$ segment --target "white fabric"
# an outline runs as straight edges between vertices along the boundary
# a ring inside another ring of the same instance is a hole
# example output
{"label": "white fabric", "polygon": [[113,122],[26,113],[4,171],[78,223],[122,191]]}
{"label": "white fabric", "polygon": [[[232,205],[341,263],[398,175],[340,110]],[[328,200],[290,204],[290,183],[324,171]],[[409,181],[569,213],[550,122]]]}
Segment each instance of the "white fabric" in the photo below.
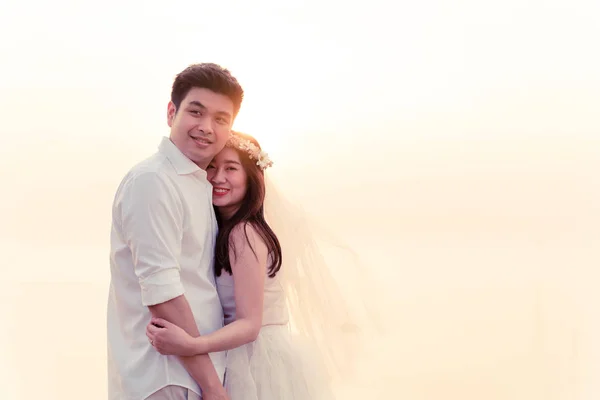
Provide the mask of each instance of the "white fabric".
{"label": "white fabric", "polygon": [[375,313],[382,303],[378,300],[377,287],[371,284],[370,271],[363,267],[357,256],[307,213],[297,202],[282,194],[272,178],[266,180],[266,195],[264,207],[266,220],[277,235],[282,247],[283,263],[279,276],[285,292],[293,330],[315,346],[325,365],[329,379],[353,379],[354,364],[362,348],[361,344],[379,329],[379,321]]}
{"label": "white fabric", "polygon": [[[316,232],[332,247],[340,245],[331,236],[325,237],[325,232],[299,208],[280,195],[271,181],[267,180],[265,207],[265,217],[281,243],[284,263],[274,279],[266,276],[263,316],[263,326],[256,341],[228,351],[225,386],[232,400],[316,400],[333,398],[330,386],[334,378],[345,378],[350,376],[352,361],[360,347],[356,340],[375,321],[365,312],[374,309],[368,304],[374,304],[376,288],[370,288],[368,274],[353,257],[352,252],[344,251],[350,258],[326,257],[317,242]],[[235,319],[234,277],[224,271],[216,280],[227,324]],[[343,288],[337,278],[346,283]]]}
{"label": "white fabric", "polygon": [[197,394],[186,388],[178,386],[174,386],[170,385],[162,388],[145,399],[148,400],[199,400],[201,397]]}
{"label": "white fabric", "polygon": [[[285,298],[285,294],[278,275],[273,278],[269,278],[265,273],[263,312],[263,326],[270,325],[286,325],[289,321],[289,317]],[[235,312],[234,277],[223,270],[221,274],[217,279],[217,286],[219,295],[224,312],[225,324],[227,324],[234,321],[236,316]]]}
{"label": "white fabric", "polygon": [[[147,306],[162,303],[185,293],[201,334],[207,334],[223,327],[223,315],[216,287],[213,269],[213,258],[217,229],[217,224],[212,205],[212,189],[205,172],[184,156],[168,138],[163,138],[157,153],[131,169],[119,186],[113,204],[110,261],[111,279],[108,306],[107,335],[108,341],[108,400],[141,400],[167,385],[183,386],[200,394],[200,389],[176,357],[160,355],[149,343],[145,334],[146,325],[152,317]],[[223,379],[225,363],[225,352],[210,355],[219,376]]]}
{"label": "white fabric", "polygon": [[256,341],[229,351],[227,355],[227,365],[225,387],[231,400],[328,400],[333,398],[326,375],[313,348],[309,347],[306,342],[300,341],[300,337],[292,335],[288,327],[284,325],[271,325],[262,327]]}
{"label": "white fabric", "polygon": [[[225,387],[231,400],[323,400],[332,398],[327,378],[314,349],[312,349],[297,336],[291,334],[288,324],[288,314],[285,302],[285,294],[278,277],[270,278],[265,275],[265,295],[263,315],[263,325],[255,341],[228,351],[227,356]],[[217,279],[219,293],[225,312],[226,324],[235,320],[234,278],[224,271]]]}

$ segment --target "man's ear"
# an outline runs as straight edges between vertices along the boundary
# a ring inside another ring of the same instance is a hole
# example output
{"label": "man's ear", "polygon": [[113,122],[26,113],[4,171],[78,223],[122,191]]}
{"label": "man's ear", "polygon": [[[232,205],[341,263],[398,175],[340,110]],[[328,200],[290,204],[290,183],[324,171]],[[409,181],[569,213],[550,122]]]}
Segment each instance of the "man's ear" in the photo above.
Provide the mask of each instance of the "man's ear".
{"label": "man's ear", "polygon": [[171,127],[172,127],[173,121],[175,117],[177,112],[177,108],[176,107],[172,101],[169,101],[169,102],[167,110],[167,118],[168,126]]}

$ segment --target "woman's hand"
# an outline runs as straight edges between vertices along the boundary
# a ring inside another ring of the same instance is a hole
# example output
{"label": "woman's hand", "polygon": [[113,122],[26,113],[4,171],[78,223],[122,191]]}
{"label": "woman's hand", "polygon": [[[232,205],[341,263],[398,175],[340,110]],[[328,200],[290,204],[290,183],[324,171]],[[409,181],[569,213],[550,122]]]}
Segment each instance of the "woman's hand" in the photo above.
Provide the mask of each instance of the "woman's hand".
{"label": "woman's hand", "polygon": [[152,346],[161,354],[165,355],[192,356],[197,354],[194,348],[194,338],[181,328],[161,318],[152,318],[151,322],[147,325],[146,334]]}

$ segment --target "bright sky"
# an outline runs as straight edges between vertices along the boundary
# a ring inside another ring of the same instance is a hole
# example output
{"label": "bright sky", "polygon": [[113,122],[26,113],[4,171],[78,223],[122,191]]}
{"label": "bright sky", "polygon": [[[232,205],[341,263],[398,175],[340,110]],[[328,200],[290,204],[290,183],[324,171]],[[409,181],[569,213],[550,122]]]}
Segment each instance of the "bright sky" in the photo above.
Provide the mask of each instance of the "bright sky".
{"label": "bright sky", "polygon": [[[275,161],[275,173],[329,224],[372,244],[365,253],[402,293],[441,292],[454,287],[498,285],[498,295],[440,301],[439,315],[427,301],[411,299],[410,316],[398,317],[399,325],[418,327],[421,315],[456,316],[456,310],[482,305],[472,315],[485,315],[488,305],[506,317],[506,326],[522,326],[512,318],[534,289],[527,285],[540,279],[566,293],[579,293],[581,305],[597,301],[588,285],[597,278],[592,267],[598,265],[600,185],[600,51],[600,2],[594,0],[418,1],[222,1],[210,3],[197,1],[29,1],[5,0],[0,3],[0,178],[4,184],[0,200],[0,250],[15,282],[107,282],[104,258],[113,191],[128,167],[155,150],[161,136],[168,134],[165,115],[174,74],[194,62],[214,61],[228,67],[243,85],[247,95],[235,127],[256,136]],[[418,354],[404,353],[408,361],[425,369],[438,353],[422,340],[423,329],[412,328],[413,349],[427,349]],[[571,312],[553,293],[547,296],[546,310],[562,310],[546,321],[552,330]],[[579,309],[585,338],[600,332],[600,322],[590,309]],[[600,354],[581,341],[580,354],[598,354],[578,364],[600,366]],[[571,337],[554,329],[545,339],[564,347]],[[572,388],[599,398],[583,374]],[[439,347],[468,350],[467,338],[457,344]],[[503,325],[491,333],[511,338],[508,329]],[[103,340],[91,344],[79,343],[82,350],[104,346]],[[99,260],[83,269],[79,260],[95,257]],[[462,399],[482,398],[475,392],[461,392]],[[439,328],[438,320],[433,320],[420,326]],[[463,357],[445,352],[449,363]],[[521,296],[510,291],[521,284]],[[532,319],[523,310],[523,323]],[[515,369],[507,363],[505,374]]]}
{"label": "bright sky", "polygon": [[[588,114],[599,84],[600,55],[593,47],[600,32],[597,22],[600,8],[597,1],[506,1],[498,3],[475,1],[432,1],[391,3],[377,0],[358,6],[346,2],[308,1],[282,5],[277,2],[217,2],[208,7],[205,2],[175,1],[167,4],[142,1],[81,2],[77,1],[25,2],[7,1],[0,6],[3,61],[0,80],[3,111],[10,111],[9,125],[3,128],[3,145],[9,138],[14,144],[42,139],[53,141],[79,140],[85,142],[125,140],[133,135],[147,135],[146,128],[157,132],[164,123],[164,109],[173,75],[191,62],[213,60],[230,68],[244,85],[248,97],[238,122],[239,128],[254,132],[277,145],[290,135],[334,130],[343,138],[349,129],[354,137],[365,129],[376,130],[378,142],[386,139],[382,127],[432,113],[464,114],[472,110],[494,114],[499,102],[510,117],[528,104],[535,118],[550,108],[574,104],[552,94],[579,98],[577,105],[589,104],[582,110],[565,109],[563,113],[580,116]],[[390,136],[410,136],[409,131]],[[36,111],[30,109],[35,98]]]}
{"label": "bright sky", "polygon": [[[306,175],[325,192],[335,185],[353,185],[356,177],[375,185],[398,183],[398,174],[423,175],[445,163],[456,169],[460,159],[498,158],[493,168],[504,168],[502,160],[522,157],[514,150],[524,146],[526,155],[544,145],[552,153],[563,149],[567,140],[589,158],[590,142],[597,143],[599,124],[596,114],[600,106],[600,53],[594,50],[600,31],[600,4],[595,1],[508,1],[497,3],[474,1],[432,1],[391,3],[378,0],[362,3],[325,1],[281,2],[188,2],[153,3],[145,1],[81,2],[77,1],[25,2],[10,0],[0,4],[0,27],[3,61],[0,66],[0,108],[4,117],[0,136],[0,165],[9,182],[21,180],[20,175],[6,172],[13,166],[31,178],[40,166],[56,180],[73,181],[73,175],[114,182],[131,163],[154,150],[160,136],[167,134],[165,111],[173,76],[191,62],[216,61],[230,68],[244,85],[247,95],[235,128],[257,135],[285,173]],[[64,171],[74,164],[87,166],[67,176]]]}

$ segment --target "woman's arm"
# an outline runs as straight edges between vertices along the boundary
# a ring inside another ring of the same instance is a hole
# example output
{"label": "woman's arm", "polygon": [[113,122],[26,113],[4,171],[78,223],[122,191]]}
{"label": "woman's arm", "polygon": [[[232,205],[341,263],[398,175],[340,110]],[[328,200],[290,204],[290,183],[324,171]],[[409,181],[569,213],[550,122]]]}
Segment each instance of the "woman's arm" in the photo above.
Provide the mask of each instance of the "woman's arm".
{"label": "woman's arm", "polygon": [[262,325],[262,320],[267,257],[267,248],[261,237],[250,224],[240,224],[232,230],[230,237],[230,248],[229,253],[231,266],[233,274],[236,309],[236,320],[224,327],[212,333],[194,338],[176,326],[158,318],[153,318],[147,329],[147,334],[153,345],[162,354],[170,354],[187,356],[215,352],[232,349],[255,340]]}

